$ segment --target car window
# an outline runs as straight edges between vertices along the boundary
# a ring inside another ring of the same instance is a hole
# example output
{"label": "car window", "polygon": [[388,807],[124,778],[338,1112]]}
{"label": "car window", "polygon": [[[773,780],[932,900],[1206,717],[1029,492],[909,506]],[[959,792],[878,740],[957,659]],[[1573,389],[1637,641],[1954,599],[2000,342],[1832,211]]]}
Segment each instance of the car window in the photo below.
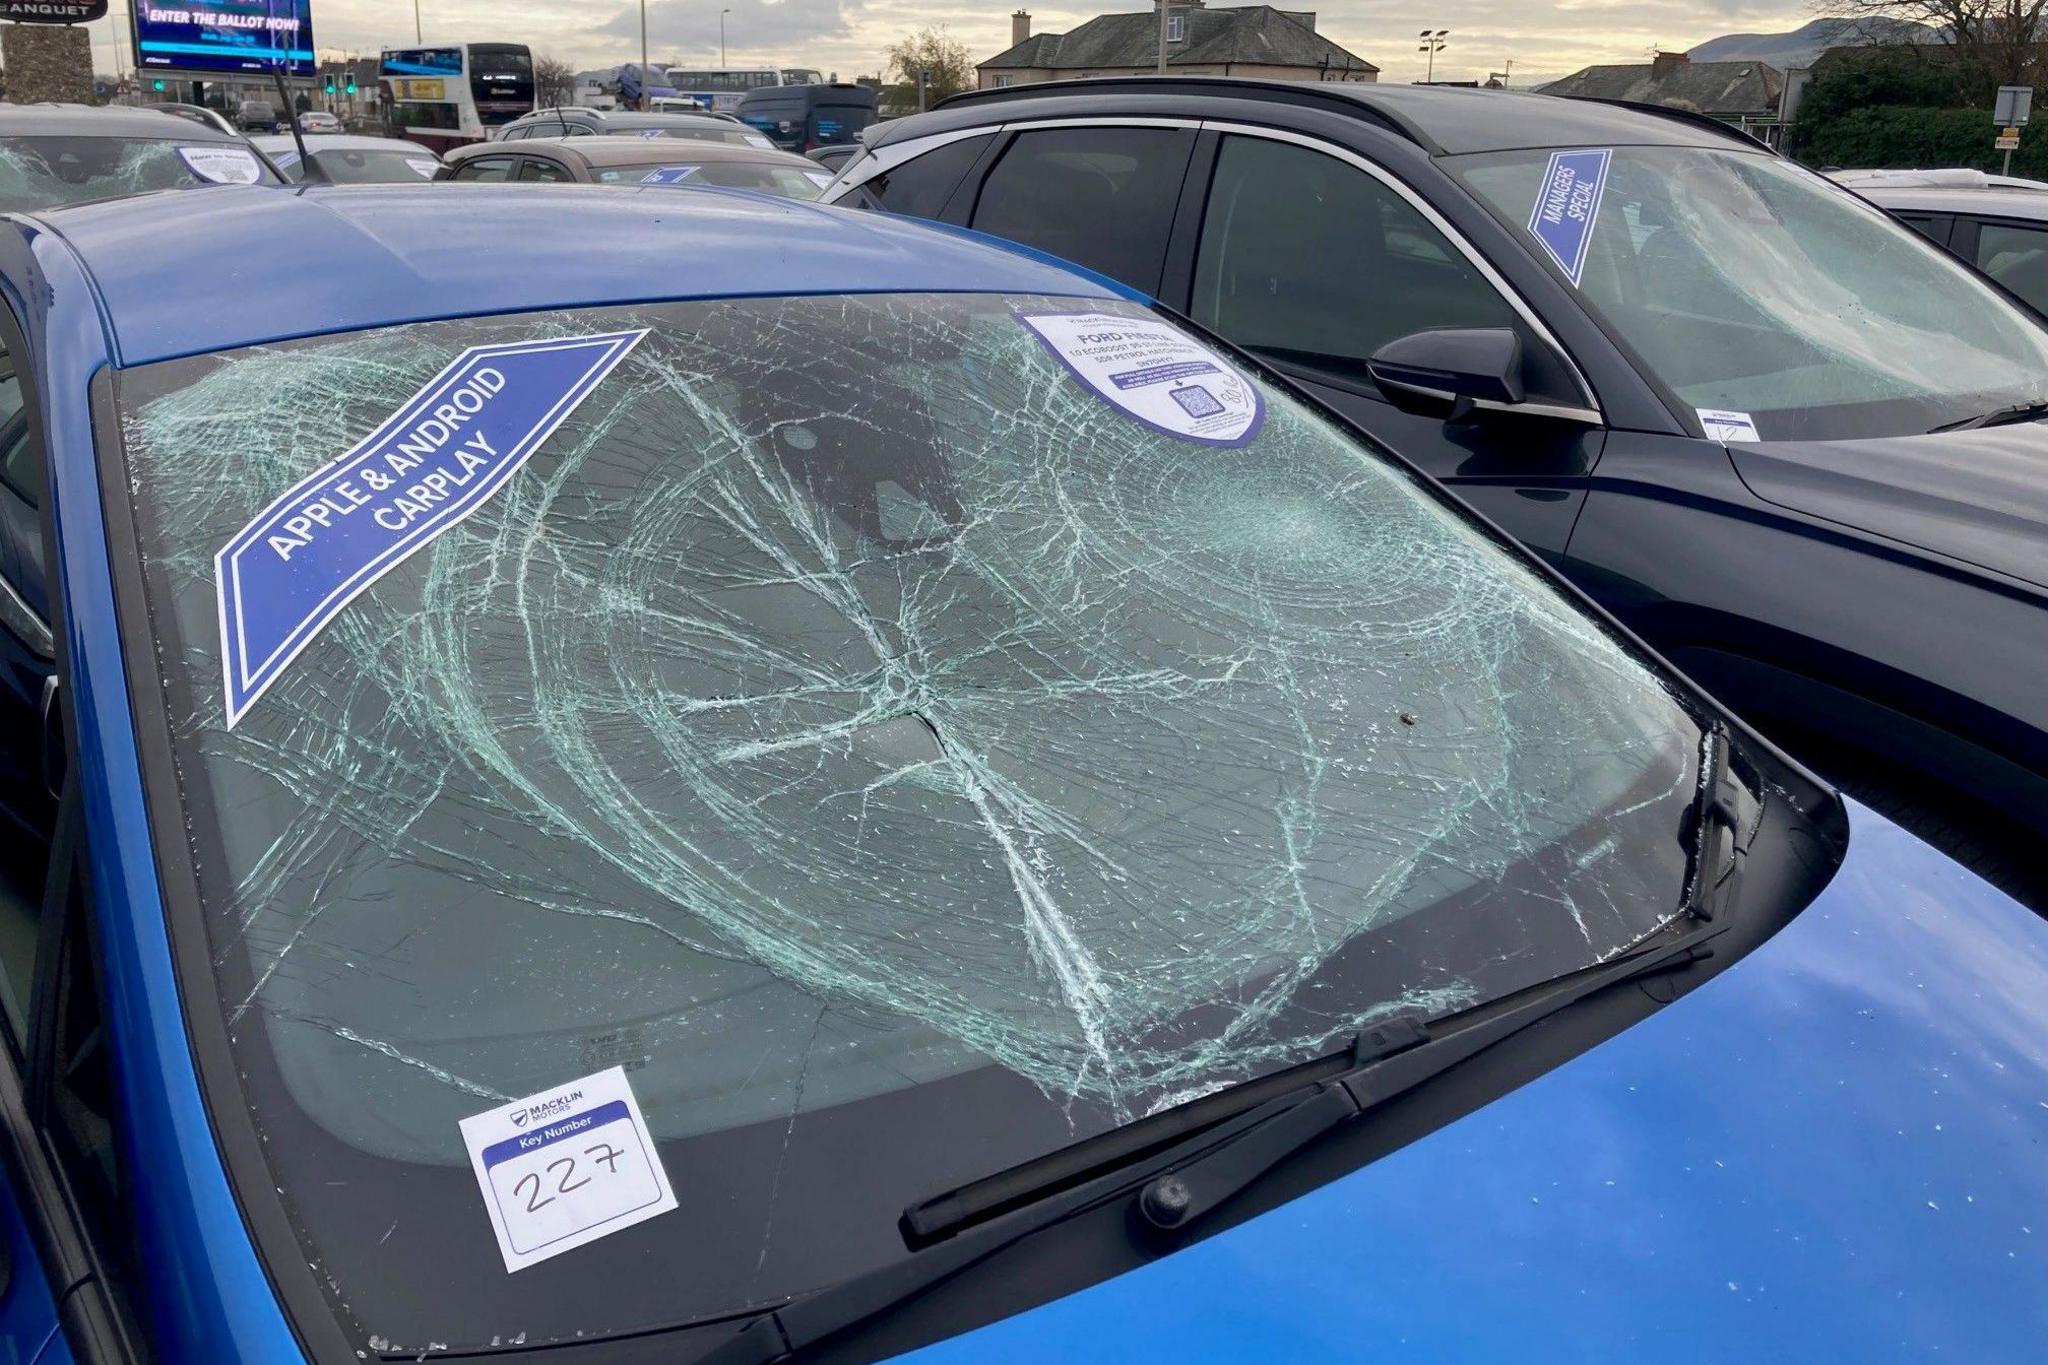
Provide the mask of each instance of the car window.
{"label": "car window", "polygon": [[183,189],[222,183],[279,183],[269,167],[244,144],[219,141],[40,135],[0,137],[0,212],[27,211],[165,189]]}
{"label": "car window", "polygon": [[524,160],[518,176],[519,181],[552,183],[569,181],[573,179],[567,168],[552,160],[528,155]]}
{"label": "car window", "polygon": [[799,167],[766,163],[717,161],[698,163],[669,159],[628,166],[602,167],[594,173],[598,183],[626,185],[662,185],[685,188],[706,186],[757,190],[788,198],[814,200],[831,177],[822,167]]}
{"label": "car window", "polygon": [[1542,260],[1553,256],[1530,225],[1542,222],[1561,254],[1579,258],[1578,294],[1589,309],[1683,407],[1746,416],[1761,439],[1820,440],[1917,434],[2010,406],[2048,401],[2048,330],[1927,239],[1837,185],[1768,153],[1702,147],[1623,147],[1610,149],[1533,149],[1440,158]]}
{"label": "car window", "polygon": [[1418,211],[1379,180],[1335,157],[1291,143],[1233,135],[1221,143],[1204,214],[1190,310],[1192,317],[1246,348],[1335,369],[1354,369],[1386,342],[1413,332],[1442,327],[1520,327],[1513,309]]}
{"label": "car window", "polygon": [[41,526],[38,514],[42,485],[40,448],[30,428],[21,381],[10,352],[0,346],[0,443],[6,446],[0,468],[0,705],[5,711],[0,737],[0,856],[0,1015],[17,1045],[24,1043],[39,938],[50,810],[44,768],[42,708],[43,680],[51,673],[52,646],[47,618],[47,590],[39,580]]}
{"label": "car window", "polygon": [[499,141],[521,140],[528,138],[533,133],[530,125],[522,126],[508,127],[501,133]]}
{"label": "car window", "polygon": [[[1558,588],[1378,451],[1142,305],[1119,300],[955,293],[724,299],[401,324],[120,370],[108,485],[130,496],[153,649],[139,651],[171,753],[142,760],[183,852],[168,920],[209,972],[235,1055],[208,1096],[260,1130],[248,1188],[282,1191],[298,1238],[366,1352],[482,1351],[515,1326],[531,1348],[736,1313],[899,1261],[906,1204],[1202,1094],[1345,1046],[1368,1019],[1457,1011],[1614,957],[1685,914],[1684,816],[1699,785],[1701,726],[1655,673]],[[685,1205],[514,1276],[502,1273],[460,1120],[620,1066]],[[223,649],[273,679],[229,724]],[[294,623],[330,570],[356,589],[310,634]]]}
{"label": "car window", "polygon": [[508,156],[480,156],[463,161],[457,167],[450,178],[459,181],[472,181],[495,182],[507,180],[511,174],[515,158]]}
{"label": "car window", "polygon": [[1976,264],[1990,277],[2035,308],[2048,310],[2048,230],[2011,224],[1986,222],[1979,225]]}
{"label": "car window", "polygon": [[363,148],[329,148],[316,144],[310,149],[322,172],[332,183],[416,183],[434,178],[439,168],[438,158],[425,147]]}
{"label": "car window", "polygon": [[922,218],[937,218],[963,179],[993,139],[993,134],[960,139],[930,150],[866,181],[861,189],[875,201],[875,206],[890,212]]}
{"label": "car window", "polygon": [[1186,129],[1142,128],[1077,128],[1028,131],[1017,136],[983,182],[972,219],[973,228],[1044,250],[1150,293],[1157,293],[1169,230],[1193,138]]}

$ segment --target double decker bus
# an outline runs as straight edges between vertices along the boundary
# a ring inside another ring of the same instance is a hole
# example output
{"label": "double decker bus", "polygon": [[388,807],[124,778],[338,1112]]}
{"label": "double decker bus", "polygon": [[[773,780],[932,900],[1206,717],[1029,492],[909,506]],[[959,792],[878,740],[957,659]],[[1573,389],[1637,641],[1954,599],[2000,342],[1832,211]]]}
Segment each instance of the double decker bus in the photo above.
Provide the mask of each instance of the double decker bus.
{"label": "double decker bus", "polygon": [[735,112],[741,99],[748,91],[762,87],[821,83],[820,73],[814,69],[786,68],[745,68],[693,69],[677,67],[668,70],[668,84],[674,89],[676,98],[685,99],[713,112]]}
{"label": "double decker bus", "polygon": [[520,43],[471,43],[422,48],[384,50],[381,55],[380,84],[396,134],[440,150],[493,138],[497,129],[538,107],[531,49]]}

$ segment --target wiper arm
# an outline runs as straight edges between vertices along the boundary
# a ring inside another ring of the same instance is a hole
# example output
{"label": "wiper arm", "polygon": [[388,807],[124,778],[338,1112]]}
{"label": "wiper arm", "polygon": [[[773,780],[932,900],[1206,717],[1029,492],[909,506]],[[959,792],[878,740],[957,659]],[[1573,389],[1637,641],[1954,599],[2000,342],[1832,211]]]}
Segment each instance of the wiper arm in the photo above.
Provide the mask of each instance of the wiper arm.
{"label": "wiper arm", "polygon": [[1599,991],[1709,958],[1712,940],[1727,931],[1758,801],[1730,770],[1730,739],[1718,724],[1703,735],[1697,793],[1687,812],[1684,834],[1691,849],[1684,904],[1693,926],[1609,961],[1433,1025],[1416,1015],[1394,1017],[1365,1028],[1350,1049],[1108,1133],[909,1208],[903,1218],[907,1238],[928,1243],[915,1255],[764,1313],[701,1365],[767,1365],[896,1308],[1039,1230],[1137,1191],[1139,1214],[1157,1230],[1182,1230],[1327,1133]]}
{"label": "wiper arm", "polygon": [[2034,420],[2048,415],[2048,400],[2014,404],[1982,414],[1938,425],[1930,429],[1928,434],[1935,434],[2013,424]]}

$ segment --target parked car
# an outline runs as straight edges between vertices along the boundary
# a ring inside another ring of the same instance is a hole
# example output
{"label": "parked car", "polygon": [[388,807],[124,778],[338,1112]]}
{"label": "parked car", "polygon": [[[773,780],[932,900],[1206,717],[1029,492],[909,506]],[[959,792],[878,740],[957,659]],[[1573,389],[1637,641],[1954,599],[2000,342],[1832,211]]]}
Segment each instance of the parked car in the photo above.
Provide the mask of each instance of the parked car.
{"label": "parked car", "polygon": [[165,101],[142,106],[152,111],[171,114],[196,122],[230,136],[239,136],[239,130],[218,110],[201,105]]}
{"label": "parked car", "polygon": [[760,133],[728,117],[707,113],[662,113],[554,107],[523,116],[506,125],[498,140],[595,136],[663,137],[737,144],[772,150],[775,145]]}
{"label": "parked car", "polygon": [[166,189],[181,189],[228,183],[280,183],[275,173],[239,134],[224,134],[202,122],[151,109],[101,108],[62,104],[0,105],[0,212],[24,211]]}
{"label": "parked car", "polygon": [[875,123],[877,94],[873,88],[850,83],[762,86],[742,94],[736,112],[741,121],[769,138],[778,148],[806,154],[824,146],[855,143],[863,130]]}
{"label": "parked car", "polygon": [[272,104],[265,100],[252,98],[239,101],[236,117],[236,127],[243,132],[276,132],[285,125],[283,118]]}
{"label": "parked car", "polygon": [[[435,179],[443,164],[437,152],[411,140],[329,133],[307,143],[307,152],[321,169],[321,177],[332,183],[417,183]],[[290,134],[253,137],[251,141],[288,180],[298,182],[305,178],[298,143]]]}
{"label": "parked car", "polygon": [[861,150],[859,143],[839,143],[818,147],[805,154],[834,175],[855,155]]}
{"label": "parked car", "polygon": [[2048,870],[2034,852],[2048,832],[2048,690],[2037,683],[2048,624],[2048,429],[2033,421],[2048,400],[2048,334],[2036,319],[1870,206],[1716,120],[1496,90],[1146,78],[981,91],[876,128],[828,198],[960,224],[1029,244],[1129,283],[1255,352],[1446,483],[1568,574],[1684,670],[1830,773],[2048,909]]}
{"label": "parked car", "polygon": [[1833,177],[1961,259],[1972,264],[2038,312],[2048,315],[2048,183],[1990,176],[1970,171],[1950,172],[1883,172],[1837,173]]}
{"label": "parked car", "polygon": [[305,134],[339,134],[343,132],[341,120],[334,114],[324,111],[313,110],[301,113],[298,117],[300,131]]}
{"label": "parked car", "polygon": [[566,139],[524,139],[515,148],[487,142],[451,151],[440,178],[465,182],[579,183],[631,186],[715,187],[751,189],[796,199],[814,199],[833,177],[810,159],[774,150],[701,141],[625,136]]}
{"label": "parked car", "polygon": [[[888,216],[818,213],[747,196],[312,187],[154,198],[0,220],[0,336],[22,388],[32,484],[49,506],[43,622],[61,643],[42,707],[2,730],[61,797],[39,897],[12,907],[0,951],[8,1279],[0,1327],[19,1355],[274,1362],[564,1348],[583,1361],[880,1357],[936,1341],[943,1361],[1088,1352],[1119,1360],[1292,1358],[1383,1347],[1430,1358],[1625,1354],[1685,1323],[1684,1349],[1706,1358],[2031,1357],[2048,1326],[2048,1243],[2026,1231],[2048,1188],[2032,1133],[2048,1086],[2048,924],[1813,781],[1489,524],[1243,354],[1095,275]],[[222,259],[257,307],[218,308]]]}

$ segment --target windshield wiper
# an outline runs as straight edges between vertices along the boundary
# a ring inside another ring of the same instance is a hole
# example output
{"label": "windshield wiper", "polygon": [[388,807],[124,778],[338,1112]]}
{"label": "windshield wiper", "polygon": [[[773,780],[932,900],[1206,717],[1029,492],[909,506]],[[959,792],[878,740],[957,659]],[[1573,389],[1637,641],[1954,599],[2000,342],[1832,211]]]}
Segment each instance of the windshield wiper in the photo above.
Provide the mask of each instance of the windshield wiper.
{"label": "windshield wiper", "polygon": [[2048,400],[2014,404],[1974,416],[1938,425],[1929,429],[1928,435],[2014,424],[2036,420],[2048,415]]}
{"label": "windshield wiper", "polygon": [[1098,1136],[905,1209],[902,1227],[916,1254],[764,1313],[703,1361],[705,1365],[761,1365],[803,1351],[914,1298],[1038,1231],[1136,1192],[1136,1209],[1145,1222],[1165,1233],[1185,1230],[1295,1153],[1349,1122],[1597,992],[1703,960],[1729,925],[1759,801],[1730,769],[1730,739],[1718,724],[1703,735],[1698,788],[1681,832],[1690,850],[1683,906],[1689,925],[1673,923],[1627,954],[1434,1023],[1417,1014],[1393,1017],[1366,1027],[1348,1049]]}

